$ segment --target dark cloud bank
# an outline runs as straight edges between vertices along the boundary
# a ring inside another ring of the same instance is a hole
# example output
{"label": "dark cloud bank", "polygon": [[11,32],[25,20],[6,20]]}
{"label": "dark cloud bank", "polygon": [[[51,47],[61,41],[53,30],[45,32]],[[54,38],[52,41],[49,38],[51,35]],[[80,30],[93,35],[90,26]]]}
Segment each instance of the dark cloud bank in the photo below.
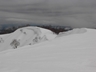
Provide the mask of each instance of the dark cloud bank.
{"label": "dark cloud bank", "polygon": [[33,23],[42,24],[51,24],[68,26],[77,27],[85,27],[96,28],[96,0],[0,0],[0,24],[26,24],[30,23],[29,24]]}

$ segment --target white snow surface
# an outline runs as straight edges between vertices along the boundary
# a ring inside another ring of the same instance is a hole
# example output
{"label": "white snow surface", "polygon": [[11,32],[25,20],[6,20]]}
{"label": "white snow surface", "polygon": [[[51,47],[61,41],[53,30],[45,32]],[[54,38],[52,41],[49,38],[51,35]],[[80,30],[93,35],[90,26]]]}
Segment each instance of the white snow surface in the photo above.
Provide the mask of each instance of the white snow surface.
{"label": "white snow surface", "polygon": [[[24,27],[22,28],[21,28],[10,34],[1,35],[0,38],[0,51],[3,51],[9,49],[22,47],[28,45],[33,45],[38,43],[43,42],[47,40],[51,40],[55,38],[57,35],[52,32],[52,31],[45,29],[37,27]],[[17,43],[17,47],[15,46]]]}
{"label": "white snow surface", "polygon": [[[96,72],[96,31],[95,29],[91,29],[83,28],[83,30],[81,29],[77,30],[72,30],[70,34],[68,35],[63,34],[59,36],[54,39],[48,41],[42,42],[32,45],[27,45],[16,49],[12,49],[0,52],[0,72]],[[84,30],[84,32],[82,34],[80,31],[82,31]],[[79,33],[77,32],[79,31],[81,33]],[[19,35],[22,36],[22,35],[23,34]]]}

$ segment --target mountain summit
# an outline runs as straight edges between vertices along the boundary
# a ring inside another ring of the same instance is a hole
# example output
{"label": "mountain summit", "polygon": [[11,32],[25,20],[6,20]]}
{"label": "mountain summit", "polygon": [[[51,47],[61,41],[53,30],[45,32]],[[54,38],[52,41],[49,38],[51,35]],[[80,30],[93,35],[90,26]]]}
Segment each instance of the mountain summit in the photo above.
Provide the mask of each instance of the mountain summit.
{"label": "mountain summit", "polygon": [[10,34],[2,36],[1,35],[0,42],[1,42],[0,45],[0,51],[12,48],[15,48],[13,49],[21,47],[28,45],[32,45],[45,41],[49,40],[54,39],[57,35],[52,32],[52,31],[38,27],[25,27],[18,29],[14,32]]}

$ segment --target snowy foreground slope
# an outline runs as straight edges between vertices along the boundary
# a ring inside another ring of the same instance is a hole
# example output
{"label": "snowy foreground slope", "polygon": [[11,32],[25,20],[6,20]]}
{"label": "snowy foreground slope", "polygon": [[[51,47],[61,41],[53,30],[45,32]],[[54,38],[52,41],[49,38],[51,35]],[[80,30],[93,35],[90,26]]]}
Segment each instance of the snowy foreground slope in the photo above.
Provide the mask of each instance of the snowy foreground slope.
{"label": "snowy foreground slope", "polygon": [[0,52],[0,72],[96,72],[96,30],[92,29],[88,29],[84,28],[86,29],[75,29],[71,31],[65,33],[61,33],[54,39],[47,41],[38,43],[33,45],[29,45],[15,49],[12,49]]}

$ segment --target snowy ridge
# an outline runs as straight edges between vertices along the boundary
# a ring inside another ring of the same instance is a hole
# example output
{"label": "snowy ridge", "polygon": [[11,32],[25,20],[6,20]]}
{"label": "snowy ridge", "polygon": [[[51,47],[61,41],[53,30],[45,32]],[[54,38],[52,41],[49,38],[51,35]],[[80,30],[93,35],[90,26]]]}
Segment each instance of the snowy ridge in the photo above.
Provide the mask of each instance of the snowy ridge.
{"label": "snowy ridge", "polygon": [[[34,45],[30,45],[15,49],[11,50],[7,50],[4,52],[0,52],[0,72],[96,72],[96,30],[94,29],[84,29],[87,31],[82,33],[76,33],[77,31],[72,34],[66,36],[62,34],[63,35],[56,38],[55,39],[40,43]],[[79,32],[81,30],[80,28]]]}
{"label": "snowy ridge", "polygon": [[75,34],[79,34],[86,33],[87,32],[87,28],[75,28],[75,29],[65,32],[60,32],[58,36],[57,37],[65,36]]}
{"label": "snowy ridge", "polygon": [[23,27],[25,28],[21,28],[17,30],[13,33],[11,33],[11,34],[6,36],[6,35],[0,37],[0,51],[2,51],[8,49],[17,48],[22,47],[27,45],[31,45],[41,42],[48,40],[54,39],[56,36],[57,35],[53,34],[54,33],[49,30],[43,29],[44,28],[34,27]]}

